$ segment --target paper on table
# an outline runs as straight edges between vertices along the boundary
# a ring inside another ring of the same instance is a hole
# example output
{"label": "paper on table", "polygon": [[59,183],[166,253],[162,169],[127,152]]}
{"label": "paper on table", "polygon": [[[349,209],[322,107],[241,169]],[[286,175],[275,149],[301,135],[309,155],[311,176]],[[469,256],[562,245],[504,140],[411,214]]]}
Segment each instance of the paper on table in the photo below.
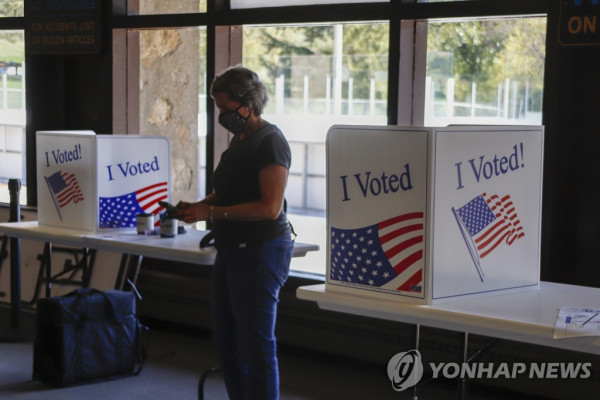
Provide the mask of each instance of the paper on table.
{"label": "paper on table", "polygon": [[600,336],[600,309],[593,309],[573,307],[561,307],[558,315],[554,333],[554,339],[558,339],[581,336]]}

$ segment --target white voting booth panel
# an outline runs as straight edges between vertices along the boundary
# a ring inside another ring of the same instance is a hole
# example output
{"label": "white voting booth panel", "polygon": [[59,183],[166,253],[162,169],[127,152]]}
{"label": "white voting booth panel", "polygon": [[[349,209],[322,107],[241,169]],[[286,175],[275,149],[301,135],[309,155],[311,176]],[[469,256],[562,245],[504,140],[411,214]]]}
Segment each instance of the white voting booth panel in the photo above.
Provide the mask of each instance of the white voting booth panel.
{"label": "white voting booth panel", "polygon": [[94,224],[96,189],[95,169],[96,161],[96,140],[95,133],[90,131],[49,132],[37,132],[36,139],[38,214],[39,224],[57,226],[88,231],[94,231]]}
{"label": "white voting booth panel", "polygon": [[137,213],[159,213],[162,209],[157,202],[161,200],[168,200],[170,196],[170,145],[168,139],[163,137],[96,135],[91,131],[38,131],[37,136],[37,164],[38,218],[39,224],[95,232],[123,228],[135,228]]}
{"label": "white voting booth panel", "polygon": [[353,126],[334,126],[329,131],[327,141],[328,206],[327,211],[328,244],[327,285],[329,289],[347,292],[359,290],[361,294],[388,297],[394,294],[398,300],[427,304],[446,302],[456,298],[536,288],[539,282],[543,140],[543,127],[455,126],[443,128]]}
{"label": "white voting booth panel", "polygon": [[[169,201],[170,195],[170,142],[166,137],[143,136],[125,136],[103,135],[97,137],[98,154],[97,159],[98,211],[97,225],[100,229],[123,228],[132,228],[136,226],[136,214],[141,213],[150,213],[155,215],[164,209],[157,203],[162,200]],[[159,225],[160,219],[156,216],[155,225]]]}
{"label": "white voting booth panel", "polygon": [[446,301],[458,296],[520,290],[537,287],[539,282],[541,227],[543,152],[543,128],[536,126],[507,127],[453,126],[433,130],[433,160],[431,240],[432,301]]}
{"label": "white voting booth panel", "polygon": [[328,179],[327,204],[328,256],[327,283],[340,287],[357,288],[374,292],[399,294],[403,297],[424,300],[426,292],[424,285],[426,278],[425,258],[427,203],[427,167],[428,131],[424,129],[389,127],[334,126],[329,130],[327,138],[327,175]]}

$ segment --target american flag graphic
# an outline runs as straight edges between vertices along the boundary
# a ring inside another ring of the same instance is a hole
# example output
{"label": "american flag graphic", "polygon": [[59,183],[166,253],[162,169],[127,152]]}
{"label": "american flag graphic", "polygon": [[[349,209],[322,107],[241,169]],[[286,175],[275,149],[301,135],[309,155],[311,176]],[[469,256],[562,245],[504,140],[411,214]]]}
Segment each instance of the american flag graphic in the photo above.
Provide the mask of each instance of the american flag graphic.
{"label": "american flag graphic", "polygon": [[60,218],[62,219],[60,209],[72,202],[77,203],[84,200],[83,195],[76,177],[74,173],[59,171],[45,178]]}
{"label": "american flag graphic", "polygon": [[513,245],[514,241],[524,236],[524,232],[510,195],[501,196],[484,194],[477,196],[459,209],[452,209],[464,239],[475,265],[481,280],[483,281],[483,272],[479,261],[487,256],[501,244]]}
{"label": "american flag graphic", "polygon": [[[156,215],[163,209],[157,202],[168,199],[168,187],[167,182],[161,182],[145,187],[133,192],[119,196],[113,197],[100,197],[99,223],[101,228],[127,228],[136,226],[136,217],[138,213],[150,213]],[[158,225],[159,221],[155,223]]]}
{"label": "american flag graphic", "polygon": [[354,229],[342,229],[331,227],[331,259],[330,278],[334,280],[376,287],[388,290],[412,292],[421,292],[422,288],[424,255],[424,212],[413,212],[391,218],[370,226]]}

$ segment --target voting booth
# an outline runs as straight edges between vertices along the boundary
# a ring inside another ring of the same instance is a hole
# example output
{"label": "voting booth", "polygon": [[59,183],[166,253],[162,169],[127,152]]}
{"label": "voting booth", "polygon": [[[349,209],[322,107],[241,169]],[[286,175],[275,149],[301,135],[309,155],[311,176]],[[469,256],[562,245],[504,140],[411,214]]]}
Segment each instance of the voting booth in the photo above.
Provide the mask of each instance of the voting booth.
{"label": "voting booth", "polygon": [[332,126],[327,135],[327,220],[328,238],[326,283],[329,290],[352,291],[360,290],[364,294],[389,297],[394,294],[398,300],[427,304],[445,302],[464,297],[537,288],[539,281],[541,224],[543,140],[543,128],[536,126],[453,126],[442,128],[383,126]]}
{"label": "voting booth", "polygon": [[170,201],[170,145],[168,139],[163,137],[112,135],[97,135],[92,131],[38,131],[36,139],[37,157],[38,224],[68,228],[91,232],[136,227],[136,216],[141,213],[158,214],[163,208],[157,203],[161,200]]}

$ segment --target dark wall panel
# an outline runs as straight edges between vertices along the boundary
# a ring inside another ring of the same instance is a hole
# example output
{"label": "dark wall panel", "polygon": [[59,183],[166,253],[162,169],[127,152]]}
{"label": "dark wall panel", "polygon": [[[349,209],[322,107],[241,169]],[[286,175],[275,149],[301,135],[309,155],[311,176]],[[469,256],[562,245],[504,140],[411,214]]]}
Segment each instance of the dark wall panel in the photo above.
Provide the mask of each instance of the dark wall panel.
{"label": "dark wall panel", "polygon": [[581,46],[563,47],[559,45],[555,18],[550,14],[549,22],[545,91],[544,121],[546,129],[543,226],[542,247],[542,280],[600,287],[600,263],[596,251],[599,247],[600,233],[600,214],[598,210],[598,198],[600,194],[600,73],[598,67],[600,63],[600,46]]}

